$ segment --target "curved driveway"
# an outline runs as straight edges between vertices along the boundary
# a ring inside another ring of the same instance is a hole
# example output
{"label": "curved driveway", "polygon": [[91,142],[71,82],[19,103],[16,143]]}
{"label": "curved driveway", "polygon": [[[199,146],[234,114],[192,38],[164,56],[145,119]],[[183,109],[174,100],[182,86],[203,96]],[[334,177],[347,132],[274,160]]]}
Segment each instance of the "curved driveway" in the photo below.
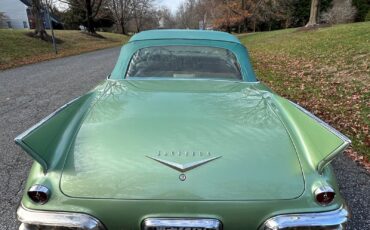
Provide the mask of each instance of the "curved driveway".
{"label": "curved driveway", "polygon": [[[21,67],[0,72],[0,229],[16,230],[18,225],[15,213],[23,191],[28,172],[32,163],[31,159],[16,146],[13,141],[14,137],[28,128],[70,100],[86,92],[103,80],[113,68],[119,52],[119,48],[113,48],[70,57],[63,58]],[[334,165],[342,193],[346,198],[352,212],[353,218],[349,225],[350,229],[370,229],[370,175],[346,157],[342,156],[335,161]]]}

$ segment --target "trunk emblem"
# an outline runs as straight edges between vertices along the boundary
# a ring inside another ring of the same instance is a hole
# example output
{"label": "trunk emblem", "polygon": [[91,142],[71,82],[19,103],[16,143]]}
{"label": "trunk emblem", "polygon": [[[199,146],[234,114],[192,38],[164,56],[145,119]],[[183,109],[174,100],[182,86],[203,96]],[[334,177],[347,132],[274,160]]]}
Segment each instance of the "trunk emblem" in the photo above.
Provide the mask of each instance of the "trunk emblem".
{"label": "trunk emblem", "polygon": [[161,159],[157,157],[145,156],[160,163],[178,171],[182,173],[186,172],[190,170],[205,164],[215,160],[221,158],[221,156],[215,157],[210,158],[197,161],[183,164],[178,163],[165,160]]}
{"label": "trunk emblem", "polygon": [[181,174],[180,173],[179,178],[181,181],[185,181],[186,179],[186,175],[185,174]]}

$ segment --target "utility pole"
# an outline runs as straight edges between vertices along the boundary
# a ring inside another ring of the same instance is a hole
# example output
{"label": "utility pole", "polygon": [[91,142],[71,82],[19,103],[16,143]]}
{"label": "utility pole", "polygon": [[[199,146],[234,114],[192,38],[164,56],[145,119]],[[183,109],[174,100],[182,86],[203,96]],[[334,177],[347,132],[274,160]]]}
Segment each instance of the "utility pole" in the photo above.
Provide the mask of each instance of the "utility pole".
{"label": "utility pole", "polygon": [[56,43],[54,32],[52,22],[51,20],[49,11],[47,6],[45,6],[46,12],[48,16],[49,25],[51,30],[52,37],[53,47],[56,55],[57,54],[58,54]]}

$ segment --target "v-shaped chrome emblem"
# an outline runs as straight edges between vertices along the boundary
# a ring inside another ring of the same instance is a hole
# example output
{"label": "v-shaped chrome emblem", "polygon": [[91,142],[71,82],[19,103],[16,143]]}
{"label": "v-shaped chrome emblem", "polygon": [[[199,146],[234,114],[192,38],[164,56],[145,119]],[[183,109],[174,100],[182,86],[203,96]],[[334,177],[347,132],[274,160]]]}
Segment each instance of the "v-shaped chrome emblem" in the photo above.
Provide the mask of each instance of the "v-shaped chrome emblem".
{"label": "v-shaped chrome emblem", "polygon": [[165,160],[155,157],[147,156],[147,157],[165,165],[174,169],[178,171],[183,173],[190,170],[195,168],[212,161],[217,159],[221,157],[222,156],[214,157],[210,158],[194,162],[186,163],[187,164],[182,164]]}

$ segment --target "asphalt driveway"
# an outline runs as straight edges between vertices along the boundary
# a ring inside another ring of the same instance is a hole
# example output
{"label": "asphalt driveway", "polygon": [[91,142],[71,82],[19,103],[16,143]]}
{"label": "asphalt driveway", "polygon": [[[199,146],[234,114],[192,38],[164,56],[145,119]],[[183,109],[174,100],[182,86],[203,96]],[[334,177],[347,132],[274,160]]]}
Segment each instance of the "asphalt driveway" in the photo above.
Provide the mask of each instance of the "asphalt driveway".
{"label": "asphalt driveway", "polygon": [[[119,52],[119,48],[113,48],[70,57],[53,60],[4,71],[0,71],[0,229],[16,230],[18,226],[15,213],[23,191],[26,178],[32,162],[31,158],[26,155],[13,142],[13,138],[70,100],[86,92],[103,80],[113,68]],[[352,219],[349,225],[349,229],[370,229],[370,175],[345,156],[341,156],[334,163],[335,169],[342,193],[347,200],[352,213]]]}

